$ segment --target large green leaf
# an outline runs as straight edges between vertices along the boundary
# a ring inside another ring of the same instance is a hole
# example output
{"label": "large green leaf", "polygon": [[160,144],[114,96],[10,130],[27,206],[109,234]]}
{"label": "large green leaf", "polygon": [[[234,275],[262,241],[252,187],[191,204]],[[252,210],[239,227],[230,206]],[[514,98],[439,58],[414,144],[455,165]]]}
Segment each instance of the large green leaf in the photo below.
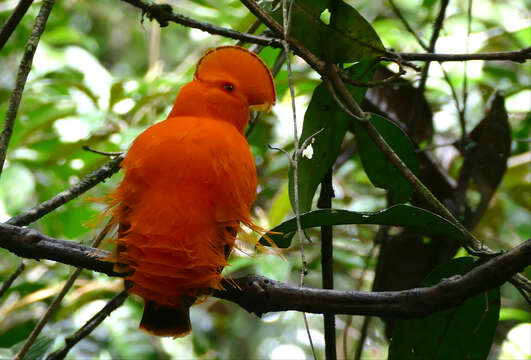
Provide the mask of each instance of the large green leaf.
{"label": "large green leaf", "polygon": [[[299,206],[301,213],[309,211],[311,207],[313,198],[317,187],[338,156],[343,139],[352,119],[341,110],[332,97],[323,82],[315,89],[305,115],[300,141],[301,146],[306,139],[322,129],[325,129],[314,137],[312,144],[313,154],[311,158],[299,157],[298,168]],[[353,65],[348,70],[353,78],[362,81],[366,81],[372,78],[374,70],[370,68],[370,62],[363,62]],[[352,95],[356,101],[360,102],[368,88],[362,87],[349,88]],[[294,209],[294,192],[293,169],[290,169],[289,180],[290,200]]]}
{"label": "large green leaf", "polygon": [[[388,190],[390,194],[391,203],[398,203],[407,201],[411,195],[413,189],[406,179],[402,176],[392,163],[379,148],[359,121],[355,121],[354,123],[358,148],[363,167],[372,183],[377,187],[383,188]],[[414,147],[406,133],[397,125],[391,121],[379,115],[372,114],[370,121],[389,145],[414,174],[418,172],[418,159]]]}
{"label": "large green leaf", "polygon": [[[294,2],[292,12],[292,19],[291,34],[316,55],[321,58],[334,63],[343,63],[375,58],[383,53],[384,47],[378,36],[370,24],[352,7],[343,1],[329,0],[306,0]],[[273,14],[277,21],[282,22],[282,8],[280,7]],[[328,10],[330,20],[328,24],[321,20],[321,15]]]}
{"label": "large green leaf", "polygon": [[[356,212],[344,210],[324,209],[312,211],[301,215],[301,224],[303,229],[325,225],[366,224],[377,224],[384,225],[403,226],[417,229],[427,234],[442,235],[450,237],[462,242],[465,241],[464,235],[451,223],[440,216],[421,208],[399,204],[378,212]],[[272,229],[270,234],[267,235],[278,247],[285,248],[289,246],[292,238],[296,229],[296,222],[295,218],[291,218]],[[267,245],[267,240],[263,238],[259,240],[262,244]]]}
{"label": "large green leaf", "polygon": [[[478,360],[487,358],[498,321],[500,306],[500,300],[499,287],[466,300],[462,305],[436,313],[421,319],[410,319],[398,321],[394,328],[392,341],[389,350],[389,360],[398,360],[427,359],[442,360],[451,359],[455,360],[466,359]],[[473,258],[465,257],[453,260],[436,268],[425,280],[422,285],[426,287],[434,285],[446,278],[467,273],[475,266]]]}

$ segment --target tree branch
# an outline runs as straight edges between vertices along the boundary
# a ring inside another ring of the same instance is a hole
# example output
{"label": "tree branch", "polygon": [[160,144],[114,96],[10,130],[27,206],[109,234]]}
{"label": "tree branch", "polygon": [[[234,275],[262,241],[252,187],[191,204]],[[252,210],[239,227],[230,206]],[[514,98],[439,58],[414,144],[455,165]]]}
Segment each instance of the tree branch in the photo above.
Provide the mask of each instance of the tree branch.
{"label": "tree branch", "polygon": [[[419,288],[400,291],[374,292],[328,290],[294,286],[274,281],[260,276],[250,275],[238,279],[224,280],[222,284],[225,290],[214,290],[214,296],[234,302],[250,312],[260,315],[267,312],[293,310],[303,312],[382,316],[391,317],[421,317],[437,311],[459,305],[466,299],[492,288],[498,287],[527,266],[531,265],[531,238],[525,242],[505,253],[491,259],[462,276],[455,276],[429,288]],[[110,276],[125,276],[113,271],[114,263],[110,262],[111,256],[109,252],[75,243],[54,239],[36,231],[0,223],[0,246],[22,257],[37,259],[47,259],[104,273]]]}
{"label": "tree branch", "polygon": [[195,20],[180,14],[175,14],[169,4],[152,4],[139,0],[120,0],[130,4],[142,10],[142,16],[146,15],[151,20],[155,19],[160,25],[162,27],[168,26],[169,21],[191,28],[196,28],[214,35],[219,35],[230,38],[250,43],[253,43],[278,48],[282,47],[280,39],[243,33],[211,24]]}
{"label": "tree branch", "polygon": [[49,237],[35,230],[6,224],[0,224],[0,247],[4,248],[20,257],[40,260],[41,259],[46,259],[77,267],[83,267],[92,270],[104,273],[110,276],[124,276],[124,274],[117,273],[113,270],[114,264],[109,261],[113,256],[107,251],[86,246],[75,242],[59,240]]}
{"label": "tree branch", "polygon": [[520,63],[524,63],[527,60],[531,59],[531,47],[530,47],[516,51],[482,53],[468,54],[450,54],[428,53],[396,53],[405,60],[416,61],[436,61],[440,62],[453,61],[462,61],[481,60],[492,61],[496,60],[505,61],[511,61]]}
{"label": "tree branch", "polygon": [[122,305],[128,296],[128,292],[124,290],[111,299],[103,308],[90,319],[77,331],[72,335],[66,338],[65,339],[65,345],[47,356],[46,360],[64,359],[70,350],[80,341],[87,336],[100,324],[116,309]]}
{"label": "tree branch", "polygon": [[326,312],[340,314],[365,315],[393,317],[422,317],[438,311],[459,305],[468,298],[501,285],[514,274],[522,270],[531,263],[531,238],[512,250],[489,261],[475,268],[463,276],[454,276],[428,288],[418,288],[400,291],[371,292],[330,290],[309,288],[302,288],[282,283],[256,275],[250,275],[234,280],[234,284],[228,280],[223,281],[224,291],[215,291],[215,296],[234,302],[250,312],[260,315],[267,312],[293,310],[314,313],[321,313]]}
{"label": "tree branch", "polygon": [[90,189],[114,174],[120,170],[120,164],[123,159],[123,156],[118,156],[105,164],[93,172],[87,175],[79,182],[68,189],[59,193],[48,200],[13,217],[6,222],[7,224],[21,226],[27,225],[37,220],[69,201]]}
{"label": "tree branch", "polygon": [[47,20],[55,1],[56,0],[44,0],[37,16],[30,36],[25,46],[24,53],[21,61],[19,67],[15,83],[15,88],[11,94],[3,128],[0,137],[0,176],[2,172],[10,139],[13,131],[15,121],[28,75],[31,69],[33,58],[41,36],[44,31]]}
{"label": "tree branch", "polygon": [[0,298],[2,298],[9,288],[20,274],[25,270],[25,266],[23,262],[21,262],[16,269],[9,277],[5,282],[3,282],[1,287],[0,288]]}
{"label": "tree branch", "polygon": [[0,30],[0,50],[2,49],[25,14],[33,2],[33,0],[20,0],[19,2]]}

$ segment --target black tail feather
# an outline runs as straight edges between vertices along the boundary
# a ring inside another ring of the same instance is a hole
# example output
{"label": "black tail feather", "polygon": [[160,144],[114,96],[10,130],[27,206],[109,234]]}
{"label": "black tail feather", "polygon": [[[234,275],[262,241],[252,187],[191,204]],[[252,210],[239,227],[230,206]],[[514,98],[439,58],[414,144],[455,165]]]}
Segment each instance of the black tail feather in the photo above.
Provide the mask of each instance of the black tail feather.
{"label": "black tail feather", "polygon": [[142,319],[140,323],[140,329],[154,335],[161,336],[183,337],[191,332],[191,326],[189,314],[189,307],[186,306],[174,307],[161,306],[152,301],[146,301]]}

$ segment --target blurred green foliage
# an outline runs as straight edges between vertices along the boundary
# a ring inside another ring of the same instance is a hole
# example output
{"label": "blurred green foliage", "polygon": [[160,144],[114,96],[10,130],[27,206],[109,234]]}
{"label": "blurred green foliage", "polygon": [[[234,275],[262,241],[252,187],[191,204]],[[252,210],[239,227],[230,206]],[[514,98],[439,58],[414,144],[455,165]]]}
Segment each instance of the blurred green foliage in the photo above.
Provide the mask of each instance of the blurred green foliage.
{"label": "blurred green foliage", "polygon": [[[38,49],[23,97],[0,184],[0,222],[52,197],[107,161],[106,157],[82,150],[84,144],[105,151],[125,151],[135,137],[148,126],[165,118],[180,86],[191,79],[195,62],[207,48],[235,42],[174,24],[163,29],[140,16],[140,10],[119,1],[98,0],[87,2],[73,0],[56,2]],[[177,340],[155,338],[137,330],[142,305],[132,297],[87,338],[70,351],[69,358],[276,358],[288,344],[309,358],[311,354],[301,315],[293,312],[268,314],[261,320],[230,303],[211,298],[192,309],[193,335]],[[269,229],[291,215],[288,186],[288,161],[282,153],[266,149],[269,144],[293,150],[287,71],[284,65],[276,78],[278,104],[270,115],[261,115],[248,139],[256,159],[260,185],[254,215],[260,225]],[[530,142],[514,140],[507,174],[475,233],[492,248],[510,248],[531,236],[531,184],[529,180]],[[25,338],[71,271],[69,267],[49,261],[26,261],[28,268],[0,301],[0,356],[10,356]],[[513,139],[530,139],[529,86],[531,67],[512,62],[468,62],[467,130],[472,129],[484,116],[487,101],[495,90],[505,91]],[[27,357],[38,358],[47,350],[61,346],[64,340],[105,304],[121,287],[120,281],[85,270]],[[529,46],[530,29],[524,1],[502,2],[491,0],[476,0],[474,6],[469,52],[517,50]],[[376,254],[371,252],[377,227],[368,225],[334,227],[335,288],[371,290]],[[103,205],[93,200],[101,198],[121,180],[119,174],[30,225],[50,236],[86,243],[96,231]],[[357,154],[339,161],[334,173],[335,208],[363,211],[381,210],[386,206],[385,192],[372,186]],[[385,47],[404,52],[423,51],[384,2],[345,0],[367,19],[366,30],[371,34],[373,29]],[[425,95],[434,113],[435,128],[434,143],[449,143],[460,136],[455,104],[439,64],[432,64]],[[170,2],[176,12],[204,21],[244,31],[255,19],[237,0],[187,0]],[[236,251],[225,273],[235,276],[251,272],[283,281],[299,282],[300,258],[296,244],[285,250],[286,262],[265,253],[252,258]],[[4,119],[22,52],[41,3],[34,3],[0,54],[0,118]],[[451,1],[437,52],[465,52],[467,0]],[[437,0],[396,1],[409,23],[427,43],[439,6]],[[302,119],[312,93],[319,82],[316,74],[297,58],[293,62],[298,118]],[[522,315],[523,301],[514,288],[501,287],[503,319],[512,325],[529,322],[528,312]],[[352,357],[359,336],[360,318],[337,317],[338,344],[341,349],[346,338],[347,357]],[[306,285],[320,287],[319,233],[309,232],[314,242],[305,244],[309,270]],[[365,357],[380,359],[388,352],[382,322],[372,321]],[[0,251],[0,282],[7,279],[21,261],[11,253]],[[318,356],[323,358],[322,319],[317,315],[308,315],[311,331]],[[456,152],[446,147],[434,152],[455,177],[461,160]],[[464,77],[463,62],[442,64],[460,96]],[[0,2],[0,25],[7,19],[16,1]],[[279,51],[265,48],[260,55],[272,67]],[[340,157],[356,144],[348,132],[340,150]],[[415,82],[419,74],[411,72],[406,76]]]}

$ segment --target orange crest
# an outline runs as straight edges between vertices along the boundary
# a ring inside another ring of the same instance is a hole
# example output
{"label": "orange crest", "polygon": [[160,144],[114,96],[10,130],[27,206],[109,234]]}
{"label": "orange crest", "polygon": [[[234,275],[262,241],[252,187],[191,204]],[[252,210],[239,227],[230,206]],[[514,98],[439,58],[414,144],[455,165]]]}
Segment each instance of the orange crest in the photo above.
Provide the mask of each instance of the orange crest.
{"label": "orange crest", "polygon": [[239,88],[242,93],[246,96],[250,106],[256,110],[269,110],[275,102],[276,96],[273,77],[268,67],[256,54],[238,46],[222,46],[207,51],[199,61],[194,75],[194,79],[209,82],[227,81],[229,79],[231,85]]}

